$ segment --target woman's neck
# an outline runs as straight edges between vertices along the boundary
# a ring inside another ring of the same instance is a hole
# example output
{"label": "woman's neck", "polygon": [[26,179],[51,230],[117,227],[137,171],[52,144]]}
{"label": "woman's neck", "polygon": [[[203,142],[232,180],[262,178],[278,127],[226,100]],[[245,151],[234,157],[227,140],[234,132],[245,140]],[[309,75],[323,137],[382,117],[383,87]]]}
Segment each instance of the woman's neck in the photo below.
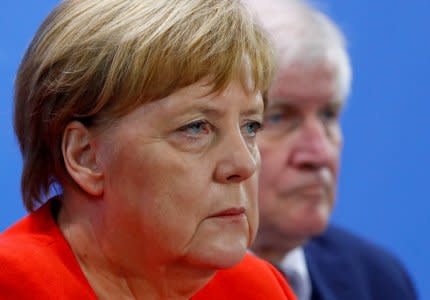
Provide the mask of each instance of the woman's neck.
{"label": "woman's neck", "polygon": [[107,270],[85,262],[80,261],[81,267],[86,277],[99,299],[143,299],[164,300],[166,299],[185,300],[189,299],[211,279],[214,273],[213,271],[209,273],[208,271],[196,270],[192,271],[188,268],[184,270],[177,266],[159,266],[152,269],[146,268],[145,272],[142,272],[136,275],[131,275],[124,272],[120,273],[111,270]]}

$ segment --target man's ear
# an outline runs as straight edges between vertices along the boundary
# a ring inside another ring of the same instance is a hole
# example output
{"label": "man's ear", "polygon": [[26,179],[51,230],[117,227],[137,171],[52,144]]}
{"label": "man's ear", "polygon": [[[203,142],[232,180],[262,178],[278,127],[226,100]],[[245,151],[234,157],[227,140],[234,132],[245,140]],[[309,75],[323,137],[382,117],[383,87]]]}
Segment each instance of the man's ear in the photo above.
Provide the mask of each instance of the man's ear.
{"label": "man's ear", "polygon": [[73,121],[67,125],[64,131],[62,141],[62,152],[65,166],[70,176],[81,189],[93,196],[101,196],[103,193],[103,174],[97,160],[95,146],[92,134],[83,124],[77,121]]}

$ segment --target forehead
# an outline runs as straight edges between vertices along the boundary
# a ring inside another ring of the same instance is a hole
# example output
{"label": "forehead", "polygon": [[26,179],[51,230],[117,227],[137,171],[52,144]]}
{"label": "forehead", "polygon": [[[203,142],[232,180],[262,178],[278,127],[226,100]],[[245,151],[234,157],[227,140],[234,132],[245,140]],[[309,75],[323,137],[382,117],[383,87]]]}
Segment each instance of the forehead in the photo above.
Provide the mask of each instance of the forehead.
{"label": "forehead", "polygon": [[230,82],[226,88],[220,91],[213,92],[211,83],[206,80],[202,80],[177,91],[164,98],[144,104],[134,111],[141,111],[141,113],[137,113],[132,112],[128,115],[137,115],[144,114],[148,116],[154,116],[155,119],[162,115],[163,122],[168,122],[171,117],[180,115],[185,116],[191,116],[202,113],[215,116],[222,117],[228,112],[238,111],[241,115],[249,112],[262,113],[264,108],[261,92],[253,93],[244,88],[240,82],[236,81]]}
{"label": "forehead", "polygon": [[334,69],[321,64],[291,64],[291,65],[280,67],[269,91],[269,106],[276,101],[287,101],[292,104],[298,105],[325,104],[333,102],[343,103],[343,99],[339,99],[337,87],[338,86],[336,73]]}
{"label": "forehead", "polygon": [[217,108],[226,108],[224,109],[232,108],[236,105],[253,106],[263,106],[261,93],[258,91],[254,91],[248,86],[244,86],[244,84],[249,84],[249,82],[242,82],[239,80],[231,80],[224,89],[218,90],[213,90],[214,85],[208,79],[204,79],[179,90],[168,96],[167,99],[176,99],[180,101],[171,101],[170,106],[181,106],[186,111],[188,107],[204,107],[216,109]]}

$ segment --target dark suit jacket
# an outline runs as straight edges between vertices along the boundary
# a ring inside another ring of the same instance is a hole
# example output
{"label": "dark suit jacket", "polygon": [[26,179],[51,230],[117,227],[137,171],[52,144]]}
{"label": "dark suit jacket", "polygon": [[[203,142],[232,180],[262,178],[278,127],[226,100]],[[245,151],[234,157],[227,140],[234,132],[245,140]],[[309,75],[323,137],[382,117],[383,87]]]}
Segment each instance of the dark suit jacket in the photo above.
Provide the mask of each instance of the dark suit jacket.
{"label": "dark suit jacket", "polygon": [[396,258],[385,250],[344,230],[334,226],[330,226],[323,234],[310,240],[304,247],[305,256],[312,283],[312,300],[409,300],[418,299],[411,279],[402,265]]}

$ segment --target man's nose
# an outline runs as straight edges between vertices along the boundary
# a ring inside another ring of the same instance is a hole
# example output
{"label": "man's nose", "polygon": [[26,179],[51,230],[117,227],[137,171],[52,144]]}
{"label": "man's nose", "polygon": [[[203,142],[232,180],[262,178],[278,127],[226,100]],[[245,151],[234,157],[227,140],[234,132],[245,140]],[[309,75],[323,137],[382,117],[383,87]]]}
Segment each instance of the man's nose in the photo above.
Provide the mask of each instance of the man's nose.
{"label": "man's nose", "polygon": [[260,159],[258,151],[255,145],[249,144],[240,133],[232,133],[226,138],[224,140],[219,146],[220,159],[215,170],[215,177],[218,182],[227,183],[238,183],[251,177],[256,171],[258,167]]}
{"label": "man's nose", "polygon": [[290,158],[290,163],[298,168],[312,170],[326,167],[329,165],[333,155],[333,149],[334,145],[329,134],[326,124],[316,118],[309,118],[303,122],[301,128],[296,133],[294,144]]}

